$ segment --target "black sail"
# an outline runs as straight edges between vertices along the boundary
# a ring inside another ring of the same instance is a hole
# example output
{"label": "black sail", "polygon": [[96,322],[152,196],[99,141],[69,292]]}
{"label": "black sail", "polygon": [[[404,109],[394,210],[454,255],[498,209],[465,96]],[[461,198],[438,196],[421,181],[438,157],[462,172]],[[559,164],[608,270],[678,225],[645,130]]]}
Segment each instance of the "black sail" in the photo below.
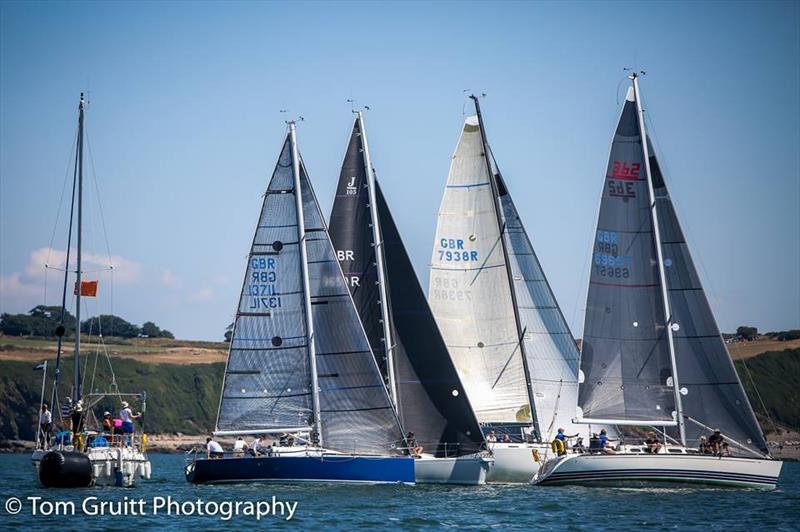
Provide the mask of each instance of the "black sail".
{"label": "black sail", "polygon": [[341,171],[334,204],[329,223],[329,230],[341,268],[351,292],[371,345],[384,381],[388,382],[388,373],[386,353],[379,300],[379,292],[375,253],[371,228],[371,214],[369,208],[369,197],[363,152],[361,148],[359,122],[356,121],[348,145]]}
{"label": "black sail", "polygon": [[[405,430],[412,431],[424,450],[438,457],[471,454],[482,449],[484,441],[480,428],[417,278],[381,190],[376,182],[377,206],[385,263],[390,326],[394,343],[393,352],[398,400],[398,413]],[[360,283],[350,283],[350,289],[364,324],[376,355],[381,351],[385,355],[379,296],[377,266],[375,261],[369,200],[359,127],[356,121],[344,163],[331,218],[330,233],[344,272],[360,278]],[[363,279],[370,279],[367,286]]]}
{"label": "black sail", "polygon": [[687,445],[696,445],[701,435],[708,434],[708,430],[692,420],[712,428],[719,428],[726,436],[752,449],[767,453],[765,440],[720,334],[676,214],[659,164],[651,147],[650,165],[656,199],[665,272],[674,327],[673,335],[680,386],[688,391],[682,401],[683,414],[689,418],[685,426]]}
{"label": "black sail", "polygon": [[674,424],[675,401],[663,303],[644,162],[644,154],[635,101],[630,89],[614,137],[606,174],[594,244],[581,356],[582,381],[579,390],[579,413],[584,419],[607,420],[646,424]]}

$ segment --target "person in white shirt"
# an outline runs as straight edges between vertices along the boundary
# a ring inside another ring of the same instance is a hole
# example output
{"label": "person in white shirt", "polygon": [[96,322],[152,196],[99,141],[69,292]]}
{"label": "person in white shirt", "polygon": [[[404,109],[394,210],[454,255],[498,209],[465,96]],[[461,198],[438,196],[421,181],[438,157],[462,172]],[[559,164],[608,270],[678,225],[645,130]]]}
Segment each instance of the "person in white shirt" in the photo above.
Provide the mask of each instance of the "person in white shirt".
{"label": "person in white shirt", "polygon": [[244,440],[242,436],[239,436],[237,440],[235,441],[233,449],[235,457],[243,457],[245,452],[249,447]]}
{"label": "person in white shirt", "polygon": [[52,423],[52,414],[49,409],[47,404],[43,404],[42,407],[39,420],[41,433],[43,438],[43,443],[44,449],[48,447],[49,440]]}
{"label": "person in white shirt", "polygon": [[224,455],[224,451],[220,444],[216,441],[208,436],[206,445],[208,458],[222,458]]}
{"label": "person in white shirt", "polygon": [[132,410],[129,408],[129,404],[123,400],[122,404],[122,408],[120,411],[120,418],[122,421],[122,426],[121,426],[123,434],[132,434],[134,431],[133,419],[139,418],[142,414],[133,414]]}

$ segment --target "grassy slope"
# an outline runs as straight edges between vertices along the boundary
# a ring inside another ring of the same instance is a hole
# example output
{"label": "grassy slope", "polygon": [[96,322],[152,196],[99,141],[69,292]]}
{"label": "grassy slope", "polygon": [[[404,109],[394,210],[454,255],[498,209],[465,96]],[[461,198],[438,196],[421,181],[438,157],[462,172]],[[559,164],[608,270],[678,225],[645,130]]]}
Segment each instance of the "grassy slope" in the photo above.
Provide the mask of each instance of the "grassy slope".
{"label": "grassy slope", "polygon": [[[800,387],[800,348],[782,350],[763,353],[755,357],[735,361],[736,368],[753,407],[766,430],[772,430],[764,415],[764,410],[754,390],[753,383],[758,391],[771,418],[780,425],[787,426],[796,430],[800,425],[800,395],[798,391]],[[752,382],[747,371],[752,375]]]}
{"label": "grassy slope", "polygon": [[[128,359],[116,358],[113,367],[120,391],[133,393],[147,391],[146,430],[151,433],[170,432],[183,432],[189,434],[205,433],[213,426],[217,409],[224,365],[219,363],[192,365],[148,364]],[[14,361],[1,361],[0,366],[0,439],[34,439],[34,429],[40,396],[42,372],[33,371],[31,363]],[[106,387],[111,380],[108,365],[104,360],[99,360],[95,376],[95,388]],[[66,358],[62,375],[62,383],[72,383],[72,358]],[[98,407],[114,411],[119,410],[119,405],[107,400]],[[88,368],[84,370],[87,383],[92,378],[94,360],[90,360]],[[63,396],[67,393],[68,386],[61,386]],[[49,379],[54,374],[49,370]]]}
{"label": "grassy slope", "polygon": [[[148,363],[113,355],[118,348],[116,344],[111,350],[114,369],[120,390],[124,392],[148,391],[146,428],[150,433],[179,432],[190,434],[204,433],[212,428],[216,414],[223,371],[223,363],[201,364],[174,364]],[[766,352],[746,359],[747,367],[772,419],[781,425],[795,428],[800,427],[800,395],[796,393],[800,386],[800,347],[779,351]],[[42,373],[32,370],[34,363],[14,360],[0,360],[0,439],[33,439]],[[219,350],[224,349],[224,344],[187,342],[177,340],[135,339],[119,344],[120,348],[152,353],[158,359],[158,353],[172,347],[191,347]],[[54,362],[48,348],[54,344],[50,341],[33,339],[14,339],[0,336],[0,346],[27,347],[43,355],[35,361],[51,358],[49,375],[51,379]],[[89,364],[84,371],[86,381],[90,382],[93,371],[97,386],[106,386],[111,380],[107,362],[101,356],[94,370],[94,356],[86,358]],[[753,406],[768,431],[772,428],[766,421],[761,404],[755,394],[750,377],[744,369],[742,360],[736,360],[736,367]],[[68,357],[64,359],[63,383],[70,383],[72,379],[72,358]],[[108,410],[117,410],[118,406],[107,404]],[[68,391],[68,384],[62,387],[62,395]]]}

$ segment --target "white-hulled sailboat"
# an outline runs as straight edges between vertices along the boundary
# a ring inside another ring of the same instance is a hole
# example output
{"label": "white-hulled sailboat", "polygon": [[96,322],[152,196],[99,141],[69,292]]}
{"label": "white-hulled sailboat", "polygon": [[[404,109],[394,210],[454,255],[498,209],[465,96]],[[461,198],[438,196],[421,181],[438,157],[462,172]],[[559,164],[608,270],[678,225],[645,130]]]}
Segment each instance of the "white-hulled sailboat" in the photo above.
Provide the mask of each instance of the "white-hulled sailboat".
{"label": "white-hulled sailboat", "polygon": [[[31,459],[40,483],[45,487],[78,488],[93,486],[133,487],[140,479],[149,479],[151,475],[151,464],[146,453],[146,436],[143,431],[134,432],[132,420],[128,419],[129,427],[123,425],[121,433],[101,426],[99,420],[103,418],[94,412],[120,405],[124,412],[128,405],[124,400],[137,401],[143,415],[146,409],[146,393],[120,393],[114,381],[108,391],[85,390],[81,364],[81,319],[82,297],[86,290],[93,298],[96,294],[96,282],[83,282],[83,215],[84,203],[83,182],[86,100],[81,92],[79,103],[79,111],[68,238],[62,290],[60,322],[55,331],[57,338],[57,355],[50,403],[51,415],[59,415],[62,430],[54,437],[37,429],[36,446]],[[64,341],[67,330],[64,321],[66,314],[69,279],[75,274],[74,294],[75,308],[74,379],[71,393],[63,410],[57,408],[61,381],[61,365]],[[74,272],[69,270],[73,227],[74,220],[76,228],[76,259]],[[40,406],[45,404],[47,365],[45,361]]]}
{"label": "white-hulled sailboat", "polygon": [[[577,413],[579,422],[665,427],[665,444],[654,450],[642,445],[620,445],[615,454],[599,453],[567,456],[546,462],[537,476],[536,483],[547,484],[657,480],[764,488],[775,488],[783,464],[770,458],[765,440],[721,337],[690,254],[662,174],[646,132],[637,76],[633,74],[611,148],[594,242],[581,356],[581,379]],[[701,436],[719,429],[729,444],[727,453],[706,454],[700,450]]]}
{"label": "white-hulled sailboat", "polygon": [[538,470],[540,461],[553,454],[550,443],[559,428],[565,428],[568,434],[584,432],[587,441],[590,427],[572,425],[573,409],[577,396],[579,354],[573,337],[551,290],[486,140],[478,98],[472,95],[477,115],[467,117],[453,157],[439,213],[430,277],[429,298],[430,304],[479,421],[490,436],[490,445],[496,463],[488,478],[488,482],[530,482]]}
{"label": "white-hulled sailboat", "polygon": [[363,114],[358,111],[343,163],[331,215],[329,233],[391,398],[405,430],[413,432],[416,446],[415,473],[417,483],[483,484],[493,461],[486,450],[485,439],[429,307],[372,167]]}

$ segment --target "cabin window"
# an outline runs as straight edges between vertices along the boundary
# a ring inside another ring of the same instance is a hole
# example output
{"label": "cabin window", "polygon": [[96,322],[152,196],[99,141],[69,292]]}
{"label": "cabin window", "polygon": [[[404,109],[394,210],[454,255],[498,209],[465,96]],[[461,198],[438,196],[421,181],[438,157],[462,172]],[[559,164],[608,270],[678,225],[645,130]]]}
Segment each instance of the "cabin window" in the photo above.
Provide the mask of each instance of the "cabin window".
{"label": "cabin window", "polygon": [[683,452],[681,449],[671,448],[669,450],[668,448],[668,453],[677,454],[682,454]]}

